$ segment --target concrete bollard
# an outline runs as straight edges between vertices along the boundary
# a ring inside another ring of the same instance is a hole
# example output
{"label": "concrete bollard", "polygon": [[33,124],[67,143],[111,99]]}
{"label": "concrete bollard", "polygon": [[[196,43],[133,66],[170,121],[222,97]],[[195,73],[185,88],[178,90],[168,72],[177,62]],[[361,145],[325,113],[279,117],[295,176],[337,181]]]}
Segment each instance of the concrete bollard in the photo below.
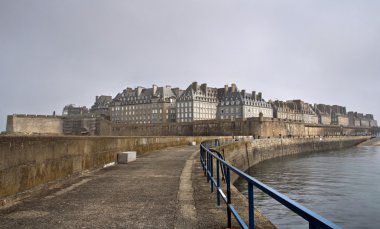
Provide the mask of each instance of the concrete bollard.
{"label": "concrete bollard", "polygon": [[129,151],[127,152],[121,152],[117,154],[117,162],[120,164],[126,164],[128,163],[136,160],[136,151]]}

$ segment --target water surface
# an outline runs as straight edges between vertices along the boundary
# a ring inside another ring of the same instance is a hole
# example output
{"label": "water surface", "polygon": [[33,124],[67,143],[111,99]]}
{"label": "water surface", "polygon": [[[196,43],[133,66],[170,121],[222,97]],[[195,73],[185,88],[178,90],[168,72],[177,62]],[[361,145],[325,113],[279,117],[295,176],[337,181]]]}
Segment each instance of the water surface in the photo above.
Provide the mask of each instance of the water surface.
{"label": "water surface", "polygon": [[[256,165],[248,170],[249,174],[268,185],[283,193],[292,199],[344,228],[380,228],[380,146],[375,147],[355,147],[338,151],[299,154],[267,160]],[[255,206],[280,228],[308,228],[307,222],[260,191],[255,188]],[[246,183],[239,180],[234,185],[247,196]]]}

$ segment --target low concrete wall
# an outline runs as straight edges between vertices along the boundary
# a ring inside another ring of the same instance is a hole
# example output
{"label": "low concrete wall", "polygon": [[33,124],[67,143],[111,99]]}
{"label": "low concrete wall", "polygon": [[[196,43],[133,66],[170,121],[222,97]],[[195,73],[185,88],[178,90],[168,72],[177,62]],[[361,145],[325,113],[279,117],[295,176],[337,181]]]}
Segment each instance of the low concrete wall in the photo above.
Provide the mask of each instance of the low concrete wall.
{"label": "low concrete wall", "polygon": [[0,199],[10,196],[48,182],[64,178],[83,171],[99,168],[108,163],[116,161],[116,153],[124,151],[136,151],[139,153],[161,149],[167,147],[189,144],[189,142],[194,141],[200,142],[214,137],[76,137],[54,136],[2,136],[0,139]]}
{"label": "low concrete wall", "polygon": [[[233,165],[243,171],[260,162],[266,160],[277,157],[294,154],[312,152],[341,149],[354,146],[369,139],[371,137],[338,137],[316,138],[310,137],[312,138],[283,138],[263,139],[259,139],[251,141],[241,141],[222,146],[218,149],[224,153],[226,160]],[[238,178],[236,174],[232,173],[232,181],[235,182]]]}

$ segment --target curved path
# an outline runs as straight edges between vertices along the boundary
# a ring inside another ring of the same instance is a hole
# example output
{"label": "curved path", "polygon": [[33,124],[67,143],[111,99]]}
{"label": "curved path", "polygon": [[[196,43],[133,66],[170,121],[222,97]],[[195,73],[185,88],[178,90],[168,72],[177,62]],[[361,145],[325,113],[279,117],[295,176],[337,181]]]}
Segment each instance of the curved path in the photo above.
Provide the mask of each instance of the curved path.
{"label": "curved path", "polygon": [[194,146],[168,148],[164,150],[139,155],[136,161],[125,165],[121,164],[96,171],[71,180],[64,185],[46,190],[11,207],[0,210],[0,228],[207,228],[222,228],[225,224],[225,209],[216,207],[215,202],[211,202],[212,196],[207,189],[208,185],[203,178],[202,172],[198,165],[193,164],[197,161],[197,152],[199,148]]}

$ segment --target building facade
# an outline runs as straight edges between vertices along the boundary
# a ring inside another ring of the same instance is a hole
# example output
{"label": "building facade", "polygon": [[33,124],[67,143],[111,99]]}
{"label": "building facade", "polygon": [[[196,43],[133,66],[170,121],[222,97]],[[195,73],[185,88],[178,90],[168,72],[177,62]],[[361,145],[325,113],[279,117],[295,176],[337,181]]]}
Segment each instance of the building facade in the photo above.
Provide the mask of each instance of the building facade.
{"label": "building facade", "polygon": [[96,118],[94,114],[90,113],[88,109],[84,106],[78,106],[78,107],[72,104],[65,106],[62,113],[63,123],[63,133],[65,134],[76,135],[80,135],[84,134],[88,135],[92,135],[95,133],[96,127]]}
{"label": "building facade", "polygon": [[346,112],[346,107],[341,106],[337,105],[333,105],[332,107],[331,105],[331,124],[334,125],[348,126],[349,124],[349,120],[348,116]]}
{"label": "building facade", "polygon": [[365,115],[361,113],[350,111],[349,113],[348,111],[349,124],[350,126],[354,126],[359,127],[357,126],[368,127],[377,127],[377,122],[372,114],[367,114]]}
{"label": "building facade", "polygon": [[280,119],[284,119],[296,121],[299,121],[312,124],[317,124],[318,122],[318,117],[316,113],[313,109],[311,105],[301,100],[289,100],[285,102],[276,100],[276,101],[272,102],[274,117]]}
{"label": "building facade", "polygon": [[264,101],[262,97],[262,93],[260,91],[257,95],[255,91],[251,93],[247,93],[245,90],[239,91],[235,84],[233,84],[229,88],[227,84],[221,94],[220,100],[217,107],[217,119],[227,119],[232,120],[240,118],[244,118],[259,117],[261,113],[264,117],[273,118],[273,110],[271,104]]}
{"label": "building facade", "polygon": [[91,113],[96,115],[97,116],[105,117],[106,119],[110,119],[110,117],[109,106],[112,100],[112,96],[100,95],[102,96],[96,96],[95,102],[92,106],[90,110]]}
{"label": "building facade", "polygon": [[315,104],[314,106],[314,110],[316,113],[318,117],[318,123],[324,125],[331,125],[331,106],[323,104]]}
{"label": "building facade", "polygon": [[69,104],[71,105],[66,105],[63,109],[62,116],[76,116],[89,114],[89,111],[87,107],[85,106],[76,106],[73,104]]}
{"label": "building facade", "polygon": [[217,111],[217,106],[222,93],[222,89],[208,87],[207,84],[203,84],[199,85],[197,82],[193,82],[182,94],[177,100],[176,109],[177,115],[176,113],[177,122],[191,122],[199,120],[205,120],[216,119]]}
{"label": "building facade", "polygon": [[111,121],[123,123],[145,124],[154,123],[176,122],[176,101],[182,92],[182,90],[175,88],[171,88],[170,86],[160,87],[153,85],[152,88],[148,88],[138,87],[134,89],[128,88],[119,93],[110,103],[109,108]]}

